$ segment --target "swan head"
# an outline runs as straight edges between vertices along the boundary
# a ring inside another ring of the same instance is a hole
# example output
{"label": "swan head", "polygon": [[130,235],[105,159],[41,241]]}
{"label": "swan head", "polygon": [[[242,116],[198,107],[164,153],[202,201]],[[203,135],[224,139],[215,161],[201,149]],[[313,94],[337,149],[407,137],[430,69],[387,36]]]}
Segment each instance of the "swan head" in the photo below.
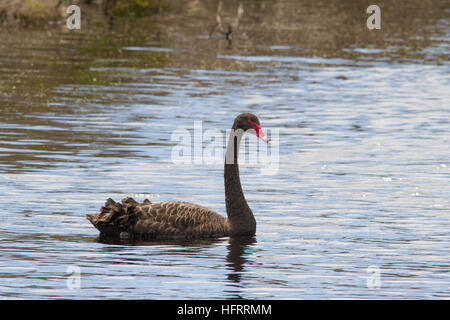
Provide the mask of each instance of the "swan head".
{"label": "swan head", "polygon": [[236,117],[233,125],[233,129],[236,130],[241,129],[245,132],[247,132],[255,135],[266,143],[270,142],[269,141],[267,137],[264,133],[261,127],[259,119],[254,114],[250,113],[246,112],[248,113],[243,113],[239,115]]}

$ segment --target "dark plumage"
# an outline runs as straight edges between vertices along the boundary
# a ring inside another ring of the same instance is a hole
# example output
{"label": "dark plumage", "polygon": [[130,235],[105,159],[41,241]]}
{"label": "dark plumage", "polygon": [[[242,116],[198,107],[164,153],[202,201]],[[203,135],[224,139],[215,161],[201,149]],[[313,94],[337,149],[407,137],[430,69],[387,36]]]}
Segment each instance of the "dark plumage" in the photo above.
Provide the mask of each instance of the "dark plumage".
{"label": "dark plumage", "polygon": [[180,238],[184,239],[218,237],[224,236],[229,234],[229,227],[226,218],[202,206],[186,202],[180,202],[176,201],[168,202],[152,203],[147,199],[140,203],[131,198],[124,198],[121,203],[108,199],[105,204],[101,209],[100,214],[87,215],[87,219],[98,229],[101,231],[103,237],[119,237],[123,239],[137,238],[141,240],[160,239],[176,239]]}
{"label": "dark plumage", "polygon": [[245,131],[252,129],[251,133],[255,134],[264,141],[268,142],[267,137],[263,134],[257,117],[250,113],[244,113],[236,116],[228,142],[224,172],[226,207],[228,219],[207,208],[193,203],[176,201],[153,203],[146,199],[141,204],[130,198],[124,198],[121,203],[108,199],[98,214],[89,214],[85,217],[99,230],[102,237],[112,237],[124,239],[150,240],[155,239],[179,239],[212,238],[234,235],[244,236],[242,235],[253,236],[256,231],[256,224],[254,216],[245,199],[240,182],[238,164],[238,152],[241,138]]}

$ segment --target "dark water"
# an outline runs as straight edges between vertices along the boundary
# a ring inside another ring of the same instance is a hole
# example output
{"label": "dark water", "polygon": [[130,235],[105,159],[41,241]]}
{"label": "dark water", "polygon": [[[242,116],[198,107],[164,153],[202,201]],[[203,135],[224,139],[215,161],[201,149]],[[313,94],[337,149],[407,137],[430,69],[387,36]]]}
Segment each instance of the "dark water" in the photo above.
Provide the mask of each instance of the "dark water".
{"label": "dark water", "polygon": [[[450,298],[450,200],[449,70],[450,14],[447,1],[381,3],[382,30],[366,29],[366,8],[370,3],[346,1],[244,1],[245,12],[240,28],[231,44],[216,34],[209,40],[208,31],[217,7],[217,2],[188,1],[170,14],[130,24],[118,20],[112,29],[105,24],[84,21],[81,32],[68,32],[63,24],[21,29],[3,27],[0,34],[0,296],[4,298],[135,298],[170,299],[201,298],[317,299],[340,298]],[[97,211],[108,196],[118,200],[127,196],[154,201],[181,200],[199,203],[225,215],[222,164],[195,163],[173,163],[174,132],[183,128],[193,133],[194,121],[202,121],[202,130],[215,129],[225,134],[237,114],[246,110],[257,114],[268,132],[279,133],[279,169],[266,171],[263,163],[241,165],[242,186],[258,223],[255,239],[226,238],[210,241],[129,244],[99,243],[97,232],[83,216]],[[238,2],[227,2],[224,12],[235,14]],[[79,286],[73,285],[74,271],[80,271]]]}

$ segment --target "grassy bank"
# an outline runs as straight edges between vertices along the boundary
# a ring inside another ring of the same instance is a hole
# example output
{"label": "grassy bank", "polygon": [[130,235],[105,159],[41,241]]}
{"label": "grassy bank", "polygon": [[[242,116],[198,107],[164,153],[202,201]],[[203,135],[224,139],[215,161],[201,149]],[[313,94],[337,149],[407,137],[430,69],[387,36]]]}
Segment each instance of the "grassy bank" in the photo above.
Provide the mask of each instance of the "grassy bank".
{"label": "grassy bank", "polygon": [[61,8],[58,4],[59,0],[3,0],[0,5],[0,17],[4,23],[25,22],[42,22],[56,19],[62,16]]}
{"label": "grassy bank", "polygon": [[96,10],[108,15],[133,18],[146,16],[167,10],[169,6],[169,0],[3,0],[0,4],[0,20],[5,24],[13,24],[18,23],[22,25],[41,23],[58,20],[67,16],[66,10],[68,5],[79,5],[84,10]]}

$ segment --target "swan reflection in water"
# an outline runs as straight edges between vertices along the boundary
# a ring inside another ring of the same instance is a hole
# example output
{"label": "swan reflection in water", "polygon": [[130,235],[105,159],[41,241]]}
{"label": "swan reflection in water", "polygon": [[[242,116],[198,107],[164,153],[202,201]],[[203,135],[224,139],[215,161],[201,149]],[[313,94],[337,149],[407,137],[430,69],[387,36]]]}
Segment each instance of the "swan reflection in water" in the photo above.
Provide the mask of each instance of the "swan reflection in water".
{"label": "swan reflection in water", "polygon": [[228,253],[226,257],[227,265],[229,272],[227,279],[235,284],[241,282],[242,275],[245,273],[246,265],[251,263],[249,257],[252,251],[252,248],[257,241],[255,237],[230,237],[228,241],[228,247],[227,245]]}
{"label": "swan reflection in water", "polygon": [[[184,260],[188,265],[191,258],[192,265],[198,262],[195,258],[198,257],[204,258],[207,252],[206,258],[210,258],[222,260],[225,267],[225,271],[222,277],[225,283],[224,293],[227,295],[227,299],[241,299],[245,298],[241,292],[244,287],[242,283],[245,278],[246,271],[252,268],[255,263],[252,258],[252,254],[255,250],[255,245],[257,242],[256,237],[236,236],[235,237],[212,239],[202,239],[187,241],[178,241],[174,240],[138,242],[132,241],[125,239],[98,238],[99,242],[114,245],[112,246],[104,246],[101,250],[103,253],[113,255],[120,255],[120,260],[117,264],[125,263],[159,265],[163,270],[165,265],[172,267],[171,262],[175,256],[183,255],[188,260]],[[212,255],[210,253],[218,251],[214,247],[225,243],[228,242],[226,246],[226,254],[221,257],[216,254]],[[135,249],[136,254],[123,260],[122,252],[129,252],[131,247]],[[159,247],[150,256],[148,250],[143,250],[141,246],[150,247]],[[140,255],[139,251],[144,251],[146,254]],[[151,274],[154,276],[161,276],[157,274]],[[153,259],[156,256],[158,260]]]}

